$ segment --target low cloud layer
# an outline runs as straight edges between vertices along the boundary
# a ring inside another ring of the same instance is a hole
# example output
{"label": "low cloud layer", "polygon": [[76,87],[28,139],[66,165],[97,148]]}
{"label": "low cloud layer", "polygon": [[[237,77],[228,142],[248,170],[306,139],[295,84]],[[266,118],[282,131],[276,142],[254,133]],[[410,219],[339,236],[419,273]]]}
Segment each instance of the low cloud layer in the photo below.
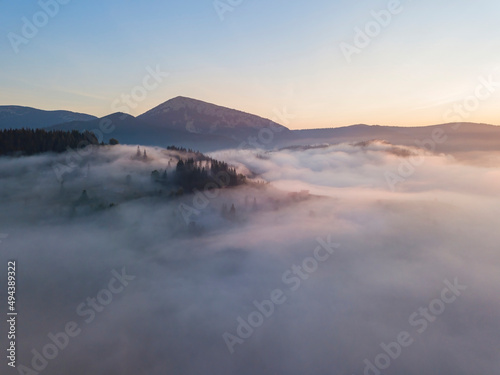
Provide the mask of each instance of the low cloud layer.
{"label": "low cloud layer", "polygon": [[[45,155],[26,158],[0,158],[0,233],[9,234],[0,244],[0,258],[5,272],[8,258],[17,260],[18,364],[33,369],[34,350],[43,355],[44,347],[52,342],[48,335],[63,332],[70,321],[82,330],[52,359],[48,359],[42,374],[305,374],[429,374],[444,375],[495,374],[500,366],[500,341],[498,288],[500,259],[498,230],[500,169],[480,160],[491,160],[491,155],[474,155],[474,160],[457,160],[451,156],[427,154],[417,148],[396,148],[380,141],[366,144],[292,149],[272,152],[226,151],[210,155],[233,165],[253,178],[250,185],[222,190],[200,208],[189,195],[172,199],[151,182],[150,171],[164,168],[171,175],[176,155],[159,149],[147,149],[148,161],[134,160],[135,147],[117,146],[97,150],[80,159],[60,184],[53,167],[66,156]],[[387,180],[388,173],[401,177],[400,168],[412,156],[423,161],[391,189]],[[84,189],[101,209],[74,208]],[[194,208],[187,225],[181,208]],[[131,275],[125,286],[115,273]],[[87,299],[96,298],[97,309]],[[18,373],[3,364],[9,373]]]}

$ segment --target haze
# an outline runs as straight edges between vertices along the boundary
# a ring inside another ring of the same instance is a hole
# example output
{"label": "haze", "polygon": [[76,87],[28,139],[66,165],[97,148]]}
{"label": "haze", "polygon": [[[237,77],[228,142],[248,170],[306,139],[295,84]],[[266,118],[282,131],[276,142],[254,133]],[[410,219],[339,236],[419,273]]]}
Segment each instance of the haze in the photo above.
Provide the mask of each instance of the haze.
{"label": "haze", "polygon": [[41,0],[0,2],[0,184],[0,278],[2,375],[500,375],[500,232],[497,227],[500,215],[500,37],[498,0],[319,0],[315,1],[255,0],[106,1]]}
{"label": "haze", "polygon": [[[51,167],[66,157],[49,155],[0,159],[2,209],[0,213],[0,228],[10,236],[1,244],[1,262],[15,257],[19,265],[19,363],[31,368],[32,350],[40,351],[49,341],[48,334],[63,331],[67,322],[76,322],[81,331],[40,373],[105,374],[364,374],[366,359],[372,363],[385,345],[397,340],[402,331],[411,335],[411,345],[403,348],[383,374],[414,374],[459,375],[496,373],[500,365],[498,353],[500,307],[497,295],[499,277],[498,228],[500,175],[499,168],[460,162],[448,155],[433,155],[421,150],[376,142],[354,146],[350,144],[269,152],[233,150],[212,154],[253,175],[252,180],[271,182],[223,190],[196,209],[193,194],[169,201],[159,194],[149,176],[150,169],[163,168],[176,153],[147,147],[149,161],[134,160],[136,146],[102,147],[83,158],[61,184]],[[256,309],[254,302],[268,300],[275,289],[283,290],[285,301],[246,339],[228,346],[223,334],[237,335],[239,317],[246,319]],[[79,306],[106,288],[114,273],[123,271],[134,278],[102,311],[91,313]],[[385,174],[396,171],[410,154],[424,162],[391,192]],[[433,303],[432,312],[448,283],[459,285],[458,296],[446,294],[445,310],[430,316],[427,324],[411,315]],[[301,280],[290,271],[312,257],[321,240],[333,251],[329,258],[307,265],[307,278]],[[89,198],[116,205],[96,212],[76,205],[84,188]],[[237,209],[231,218],[222,213],[223,204]],[[136,200],[134,194],[147,194]]]}
{"label": "haze", "polygon": [[[130,110],[130,114],[138,115],[170,98],[183,95],[270,118],[285,106],[293,116],[286,125],[293,129],[345,126],[359,123],[404,126],[432,125],[448,122],[444,116],[451,106],[474,94],[480,78],[493,75],[495,83],[500,81],[498,54],[500,42],[497,16],[500,6],[496,0],[470,1],[401,1],[388,21],[379,21],[380,32],[373,24],[370,40],[355,44],[356,28],[363,30],[375,19],[371,12],[387,11],[393,1],[317,1],[312,5],[305,2],[247,0],[231,2],[219,1],[217,12],[212,1],[157,2],[90,1],[72,1],[60,6],[59,11],[25,43],[8,39],[9,32],[22,36],[23,17],[29,19],[41,9],[37,2],[5,2],[0,13],[0,61],[1,103],[23,105],[43,109],[63,109],[103,116],[115,112],[111,104],[143,81],[149,67],[159,67],[170,76]],[[494,96],[482,103],[465,121],[500,124],[497,110],[498,94],[497,89]],[[346,59],[341,43],[347,43],[361,50]]]}

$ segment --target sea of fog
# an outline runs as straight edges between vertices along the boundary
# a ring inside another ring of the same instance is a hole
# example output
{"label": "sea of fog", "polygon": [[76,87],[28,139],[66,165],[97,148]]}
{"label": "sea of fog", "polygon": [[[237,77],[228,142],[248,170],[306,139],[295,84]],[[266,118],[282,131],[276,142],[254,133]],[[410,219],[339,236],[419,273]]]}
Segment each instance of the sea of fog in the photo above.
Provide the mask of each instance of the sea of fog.
{"label": "sea of fog", "polygon": [[446,375],[499,374],[500,364],[500,297],[500,230],[500,167],[495,163],[477,161],[499,156],[475,154],[473,161],[375,142],[365,144],[307,147],[276,151],[236,150],[216,152],[210,156],[228,162],[249,177],[249,185],[174,197],[151,182],[151,170],[165,170],[172,177],[176,153],[147,147],[148,161],[134,159],[135,146],[102,147],[77,158],[52,154],[18,158],[0,158],[0,263],[2,311],[7,311],[7,262],[15,259],[17,271],[16,369],[7,366],[7,317],[2,318],[2,374],[114,374],[321,375]]}

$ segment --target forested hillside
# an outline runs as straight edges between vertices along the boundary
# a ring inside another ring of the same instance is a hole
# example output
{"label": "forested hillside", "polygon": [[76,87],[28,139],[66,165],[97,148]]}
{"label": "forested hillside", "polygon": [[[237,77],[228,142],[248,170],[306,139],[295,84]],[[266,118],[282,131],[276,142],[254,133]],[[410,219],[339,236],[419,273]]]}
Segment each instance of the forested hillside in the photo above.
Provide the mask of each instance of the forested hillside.
{"label": "forested hillside", "polygon": [[0,131],[0,155],[9,155],[13,156],[26,155],[33,155],[46,152],[51,152],[60,153],[65,152],[68,148],[73,149],[82,148],[91,144],[96,145],[99,143],[95,135],[91,132],[86,131],[82,132],[76,131],[47,131],[40,129],[10,129]]}

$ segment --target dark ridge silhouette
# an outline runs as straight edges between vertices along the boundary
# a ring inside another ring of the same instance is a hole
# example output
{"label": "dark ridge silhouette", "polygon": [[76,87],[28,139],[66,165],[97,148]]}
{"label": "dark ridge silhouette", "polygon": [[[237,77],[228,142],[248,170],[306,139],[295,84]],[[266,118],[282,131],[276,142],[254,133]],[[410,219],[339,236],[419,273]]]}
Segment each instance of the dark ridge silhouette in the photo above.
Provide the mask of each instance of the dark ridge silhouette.
{"label": "dark ridge silhouette", "polygon": [[0,131],[0,155],[8,155],[12,156],[31,155],[49,152],[61,153],[66,151],[68,148],[73,149],[83,148],[89,145],[98,145],[99,143],[96,136],[93,133],[86,131],[82,133],[78,131],[48,131],[41,129],[10,129]]}
{"label": "dark ridge silhouette", "polygon": [[87,121],[95,119],[97,118],[91,115],[62,110],[48,111],[29,107],[10,105],[5,106],[0,106],[0,129],[40,128],[44,128],[61,123],[66,123],[72,121]]}

